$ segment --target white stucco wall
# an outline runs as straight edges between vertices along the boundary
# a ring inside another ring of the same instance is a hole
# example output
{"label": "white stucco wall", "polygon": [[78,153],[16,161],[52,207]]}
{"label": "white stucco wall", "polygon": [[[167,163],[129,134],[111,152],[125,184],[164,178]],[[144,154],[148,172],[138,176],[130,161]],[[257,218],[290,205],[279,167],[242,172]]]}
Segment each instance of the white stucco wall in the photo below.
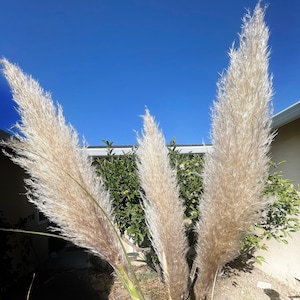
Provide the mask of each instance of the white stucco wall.
{"label": "white stucco wall", "polygon": [[[288,245],[272,240],[267,242],[268,247],[268,251],[262,251],[257,254],[264,256],[266,262],[261,266],[257,266],[267,273],[275,277],[300,291],[300,232],[298,232],[293,234],[291,238],[288,238]],[[274,142],[272,144],[272,148],[271,155],[274,162],[286,161],[277,169],[282,171],[284,177],[293,180],[296,187],[300,182],[300,118],[294,121],[283,126],[278,129]]]}
{"label": "white stucco wall", "polygon": [[296,187],[300,182],[300,119],[296,120],[283,126],[277,130],[277,135],[274,140],[272,144],[272,151],[271,155],[274,162],[287,161],[278,168],[283,172],[284,177],[293,180]]}

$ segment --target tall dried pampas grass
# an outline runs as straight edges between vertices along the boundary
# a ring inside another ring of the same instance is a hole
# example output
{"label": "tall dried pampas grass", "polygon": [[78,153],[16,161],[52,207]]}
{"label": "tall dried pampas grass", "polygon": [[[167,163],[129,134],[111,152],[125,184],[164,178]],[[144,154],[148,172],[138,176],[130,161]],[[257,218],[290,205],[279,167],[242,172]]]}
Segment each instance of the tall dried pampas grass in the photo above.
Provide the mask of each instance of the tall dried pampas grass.
{"label": "tall dried pampas grass", "polygon": [[218,83],[218,101],[214,103],[212,114],[212,143],[215,151],[206,155],[203,175],[204,191],[203,199],[199,208],[201,217],[198,229],[199,241],[197,262],[199,267],[199,275],[196,290],[206,293],[211,286],[215,273],[239,254],[241,240],[261,215],[257,212],[266,205],[261,196],[268,174],[269,148],[272,139],[271,130],[269,105],[272,94],[272,85],[268,73],[268,67],[269,55],[268,44],[269,31],[264,22],[264,10],[258,2],[251,17],[249,13],[244,17],[239,48],[230,50],[230,63],[229,67]]}
{"label": "tall dried pampas grass", "polygon": [[18,104],[18,111],[21,117],[21,123],[16,125],[20,134],[6,144],[17,154],[11,157],[13,161],[23,167],[30,176],[30,179],[26,180],[29,200],[53,222],[57,225],[56,229],[67,239],[79,246],[87,249],[94,254],[108,261],[114,268],[126,285],[133,289],[130,278],[131,274],[125,252],[115,226],[113,222],[114,218],[110,195],[97,176],[86,151],[79,146],[77,133],[71,126],[66,124],[61,107],[55,107],[49,93],[44,92],[36,81],[22,72],[17,66],[10,63],[6,59],[2,59],[3,72],[11,87],[14,101]]}
{"label": "tall dried pampas grass", "polygon": [[183,205],[179,198],[179,192],[177,184],[176,172],[171,168],[168,155],[168,150],[162,133],[158,128],[153,117],[152,117],[147,109],[144,117],[143,138],[138,139],[139,147],[137,153],[138,162],[137,160],[139,178],[143,189],[145,193],[143,197],[144,208],[147,222],[152,238],[152,243],[157,254],[168,290],[170,299],[182,299],[187,292],[188,274],[189,273],[186,259],[186,255],[188,248],[183,219]]}

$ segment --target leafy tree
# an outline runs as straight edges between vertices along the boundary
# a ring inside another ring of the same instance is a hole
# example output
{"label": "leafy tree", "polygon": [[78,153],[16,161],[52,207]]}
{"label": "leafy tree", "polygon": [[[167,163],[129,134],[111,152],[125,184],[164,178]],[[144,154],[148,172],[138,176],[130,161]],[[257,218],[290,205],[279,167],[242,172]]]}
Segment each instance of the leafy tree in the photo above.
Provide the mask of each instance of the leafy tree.
{"label": "leafy tree", "polygon": [[[107,156],[96,160],[97,171],[113,196],[113,202],[116,213],[116,221],[122,234],[127,233],[139,247],[147,247],[147,251],[151,245],[149,232],[145,222],[145,218],[141,202],[141,188],[138,179],[136,167],[136,149],[134,146],[131,152],[118,156],[113,153],[113,143],[108,141],[104,141],[107,147]],[[252,253],[257,249],[267,249],[265,241],[274,238],[280,242],[287,243],[287,238],[290,234],[299,230],[300,226],[298,217],[300,210],[300,198],[298,190],[293,186],[291,180],[283,178],[282,173],[276,171],[277,164],[270,162],[275,171],[269,175],[268,181],[266,187],[262,196],[269,197],[273,199],[263,212],[263,217],[256,227],[255,233],[247,235],[242,242],[241,247],[242,253]],[[201,176],[203,164],[203,155],[195,153],[181,154],[177,147],[175,139],[170,142],[169,149],[169,156],[171,164],[176,171],[177,175],[180,193],[180,197],[184,203],[185,211],[185,222],[191,248],[189,254],[192,261],[194,254],[193,248],[196,240],[194,226],[199,218],[198,206],[201,199],[203,190]],[[257,259],[263,260],[262,256]],[[150,250],[151,255],[154,253]]]}
{"label": "leafy tree", "polygon": [[[268,250],[264,240],[276,239],[279,242],[288,243],[287,238],[293,233],[300,229],[299,217],[300,207],[300,193],[294,186],[292,181],[283,177],[282,173],[275,170],[282,162],[278,163],[270,162],[274,172],[270,174],[263,195],[267,197],[272,197],[270,202],[263,212],[263,217],[258,225],[256,223],[257,230],[255,234],[250,234],[242,241],[242,247],[248,251],[251,249],[259,249]],[[260,261],[264,257],[258,257]]]}
{"label": "leafy tree", "polygon": [[97,171],[101,176],[102,180],[109,190],[113,198],[113,204],[116,215],[116,222],[122,235],[126,232],[140,247],[150,247],[149,233],[146,224],[140,199],[140,187],[136,171],[135,154],[135,150],[133,147],[132,151],[121,156],[116,156],[112,151],[113,143],[108,141],[104,141],[107,147],[107,156],[103,158],[98,158],[95,162],[97,166]]}

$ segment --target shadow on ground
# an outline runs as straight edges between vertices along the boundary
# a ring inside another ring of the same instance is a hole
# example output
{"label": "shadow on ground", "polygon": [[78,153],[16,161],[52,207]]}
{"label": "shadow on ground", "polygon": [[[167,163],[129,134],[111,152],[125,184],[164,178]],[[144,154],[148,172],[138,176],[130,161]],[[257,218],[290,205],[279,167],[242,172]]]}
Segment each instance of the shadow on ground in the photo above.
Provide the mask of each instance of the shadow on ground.
{"label": "shadow on ground", "polygon": [[264,289],[264,293],[271,298],[269,299],[272,300],[280,300],[280,298],[281,300],[280,295],[276,290],[272,289]]}
{"label": "shadow on ground", "polygon": [[[97,281],[97,285],[103,287],[102,290],[97,290],[93,289],[92,284],[90,280],[90,276],[94,269],[91,267],[88,255],[84,250],[76,247],[69,247],[71,248],[66,248],[49,260],[42,270],[36,272],[29,298],[31,300],[83,300],[107,300],[113,284],[113,278],[110,273],[98,274]],[[28,278],[12,291],[9,299],[13,300],[26,299],[26,295],[28,291],[30,284],[32,278]],[[104,268],[106,273],[109,270]]]}

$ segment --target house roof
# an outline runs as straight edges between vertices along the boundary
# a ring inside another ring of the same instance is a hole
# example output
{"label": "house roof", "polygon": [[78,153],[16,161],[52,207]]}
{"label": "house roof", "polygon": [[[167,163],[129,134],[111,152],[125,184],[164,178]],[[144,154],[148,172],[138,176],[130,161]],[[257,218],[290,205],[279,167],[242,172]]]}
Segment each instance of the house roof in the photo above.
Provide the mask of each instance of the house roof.
{"label": "house roof", "polygon": [[9,138],[11,135],[5,131],[0,129],[0,140],[5,140],[9,139]]}
{"label": "house roof", "polygon": [[276,129],[293,121],[300,118],[300,101],[297,102],[283,110],[273,116],[272,122],[272,126],[275,130]]}

